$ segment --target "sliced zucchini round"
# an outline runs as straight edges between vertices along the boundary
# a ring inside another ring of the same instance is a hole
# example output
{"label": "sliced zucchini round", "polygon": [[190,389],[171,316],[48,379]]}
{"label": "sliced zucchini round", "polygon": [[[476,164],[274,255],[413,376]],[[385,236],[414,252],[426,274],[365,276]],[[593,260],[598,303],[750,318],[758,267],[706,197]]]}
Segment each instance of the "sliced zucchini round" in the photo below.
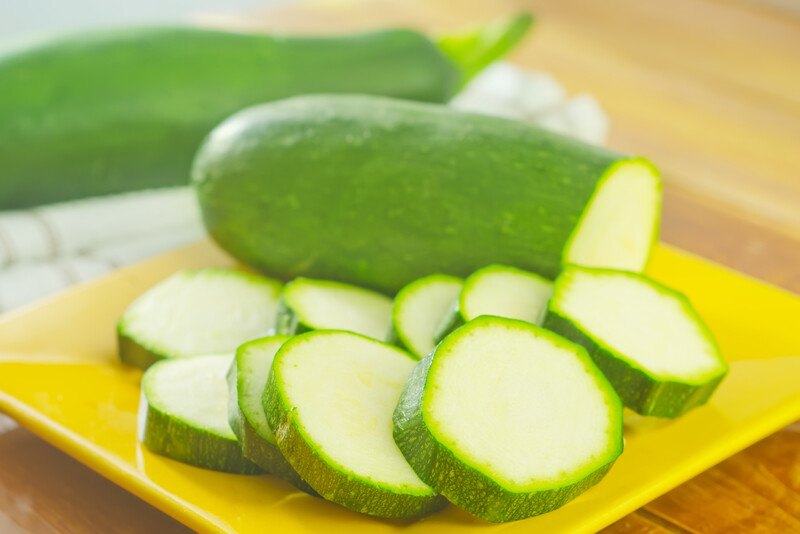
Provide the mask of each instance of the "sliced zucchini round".
{"label": "sliced zucchini round", "polygon": [[710,332],[685,296],[642,275],[628,272],[572,266],[565,269],[556,281],[554,295],[549,304],[545,327],[585,347],[593,359],[616,389],[626,406],[640,414],[664,417],[676,417],[706,402],[729,370]]}
{"label": "sliced zucchini round", "polygon": [[143,375],[141,388],[142,394],[139,416],[139,436],[142,443],[153,452],[191,465],[219,471],[246,474],[260,473],[261,469],[243,456],[241,448],[228,424],[227,415],[227,390],[225,376],[232,359],[231,355],[209,355],[195,358],[164,360],[150,367]]}
{"label": "sliced zucchini round", "polygon": [[458,296],[463,285],[463,279],[447,275],[435,274],[417,280],[404,287],[396,296],[393,304],[391,341],[419,357],[427,355],[434,347],[436,330]]}
{"label": "sliced zucchini round", "polygon": [[389,334],[391,323],[392,300],[384,295],[364,288],[333,281],[312,279],[299,277],[286,284],[282,293],[278,309],[276,330],[278,334],[293,335],[314,330],[327,329],[347,330],[380,340],[385,340]]}
{"label": "sliced zucchini round", "polygon": [[287,341],[276,354],[264,396],[264,407],[269,424],[274,430],[279,449],[302,478],[323,497],[355,511],[386,518],[414,518],[436,510],[444,505],[444,500],[415,474],[392,439],[392,413],[407,377],[414,366],[414,359],[399,348],[350,332],[334,331],[318,331],[304,334]]}
{"label": "sliced zucchini round", "polygon": [[599,481],[622,452],[622,404],[613,389],[582,348],[528,322],[484,315],[467,323],[443,340],[432,353],[418,363],[408,380],[394,414],[394,440],[419,477],[460,507],[478,517],[495,523],[522,519],[557,509]]}
{"label": "sliced zucchini round", "polygon": [[143,293],[127,308],[117,325],[119,356],[123,362],[143,369],[163,358],[178,358],[212,354],[233,353],[240,344],[267,334],[274,326],[281,284],[275,280],[227,268],[207,268],[181,270]]}
{"label": "sliced zucchini round", "polygon": [[552,282],[536,274],[513,267],[501,265],[491,265],[476,271],[466,279],[460,294],[450,311],[440,323],[437,330],[436,340],[440,340],[457,328],[470,320],[482,315],[491,315],[521,320],[540,325],[544,317],[548,300],[552,293]]}
{"label": "sliced zucchini round", "polygon": [[227,374],[228,388],[228,421],[241,446],[244,456],[268,472],[285,480],[303,491],[314,494],[313,489],[305,483],[284,458],[276,444],[274,433],[267,423],[262,402],[262,398],[275,353],[291,336],[270,336],[245,343],[238,348]]}

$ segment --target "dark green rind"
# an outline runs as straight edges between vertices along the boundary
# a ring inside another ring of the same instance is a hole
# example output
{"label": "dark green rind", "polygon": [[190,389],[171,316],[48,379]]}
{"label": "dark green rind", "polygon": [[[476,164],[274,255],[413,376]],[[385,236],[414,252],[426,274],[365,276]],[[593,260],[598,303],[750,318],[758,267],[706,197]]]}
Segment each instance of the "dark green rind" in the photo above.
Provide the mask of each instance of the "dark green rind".
{"label": "dark green rind", "polygon": [[118,353],[121,362],[125,364],[130,365],[145,370],[158,361],[169,358],[169,356],[162,354],[155,350],[146,347],[139,343],[131,337],[127,336],[122,327],[118,324],[117,331]]}
{"label": "dark green rind", "polygon": [[702,385],[691,385],[673,381],[663,381],[651,376],[621,359],[611,350],[585,333],[569,319],[552,310],[548,310],[543,326],[567,339],[584,347],[618,393],[625,406],[642,415],[673,418],[680,416],[692,409],[705,404],[723,379],[723,374]]}
{"label": "dark green rind", "polygon": [[316,495],[313,489],[305,483],[284,458],[275,444],[264,438],[250,422],[239,406],[239,378],[237,365],[238,359],[238,350],[236,355],[226,376],[229,391],[228,406],[228,420],[231,428],[237,438],[244,457],[252,461],[267,473],[272,474],[288,482],[297,488],[309,494]]}
{"label": "dark green rind", "polygon": [[[440,492],[453,504],[484,520],[497,523],[519,520],[538,515],[557,509],[575,498],[599,482],[611,468],[616,459],[622,451],[621,430],[619,449],[610,461],[579,481],[562,487],[530,493],[517,493],[502,486],[463,460],[454,452],[437,440],[426,425],[422,411],[422,403],[429,371],[435,355],[435,350],[419,362],[412,372],[401,395],[393,417],[395,441],[408,462],[423,481]],[[506,319],[516,323],[523,322]],[[485,315],[486,319],[495,319]]]}
{"label": "dark green rind", "polygon": [[152,28],[97,32],[56,39],[0,56],[0,209],[19,208],[97,195],[187,183],[193,155],[205,135],[225,117],[247,106],[300,94],[325,92],[375,94],[433,102],[445,102],[456,92],[464,76],[428,37],[410,30],[390,30],[353,35],[325,37],[280,37],[189,28]]}
{"label": "dark green rind", "polygon": [[[268,422],[275,432],[276,439],[280,450],[296,472],[314,488],[320,496],[354,511],[378,517],[400,519],[412,519],[424,516],[439,510],[446,506],[446,500],[438,495],[420,495],[398,494],[389,489],[372,483],[368,480],[338,471],[329,465],[322,453],[310,445],[294,416],[294,408],[289,406],[281,393],[275,374],[271,372],[264,394],[264,406]],[[359,336],[374,342],[379,341],[363,336]]]}
{"label": "dark green rind", "polygon": [[284,280],[302,276],[346,282],[391,294],[413,280],[437,272],[463,277],[490,263],[508,264],[552,278],[560,272],[563,252],[600,179],[614,166],[635,160],[515,121],[455,111],[449,108],[366,96],[319,95],[293,98],[248,109],[233,116],[210,135],[194,160],[193,176],[206,226],[215,240],[239,260]]}
{"label": "dark green rind", "polygon": [[151,451],[178,461],[199,467],[224,472],[242,474],[262,474],[262,469],[244,457],[238,442],[189,425],[155,408],[149,404],[143,391],[141,398],[139,411],[139,440]]}

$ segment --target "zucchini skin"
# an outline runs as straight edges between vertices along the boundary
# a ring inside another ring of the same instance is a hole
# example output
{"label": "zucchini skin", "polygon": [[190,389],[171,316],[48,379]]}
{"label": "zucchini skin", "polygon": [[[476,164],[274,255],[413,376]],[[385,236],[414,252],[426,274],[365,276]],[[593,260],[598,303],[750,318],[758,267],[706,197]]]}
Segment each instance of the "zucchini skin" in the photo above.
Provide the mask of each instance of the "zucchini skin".
{"label": "zucchini skin", "polygon": [[191,426],[161,411],[147,402],[146,396],[142,393],[140,404],[140,441],[151,451],[178,461],[199,467],[224,472],[253,475],[263,473],[262,469],[244,457],[238,442]]}
{"label": "zucchini skin", "polygon": [[279,300],[276,315],[276,322],[275,331],[276,335],[282,335],[293,336],[312,331],[317,329],[302,322],[299,316],[292,307],[288,304],[283,296]]}
{"label": "zucchini skin", "polygon": [[488,264],[502,263],[554,278],[561,269],[563,252],[600,179],[616,165],[636,160],[513,121],[455,111],[444,107],[365,96],[311,95],[263,105],[236,114],[209,136],[195,160],[193,175],[205,224],[213,238],[234,257],[264,272],[285,279],[301,276],[342,281],[392,294],[411,281],[435,272],[463,277]]}
{"label": "zucchini skin", "polygon": [[132,337],[128,336],[122,327],[118,325],[117,333],[118,354],[121,362],[143,370],[147,369],[158,361],[169,358],[169,356],[162,354],[139,343]]}
{"label": "zucchini skin", "polygon": [[228,417],[229,425],[238,439],[243,455],[261,468],[268,474],[272,474],[288,482],[297,488],[312,495],[317,494],[306,482],[301,479],[288,462],[284,459],[277,446],[264,439],[250,422],[239,406],[239,393],[238,374],[236,368],[236,361],[234,360],[226,378],[229,390]]}
{"label": "zucchini skin", "polygon": [[657,379],[617,357],[601,343],[582,331],[574,322],[549,308],[545,318],[544,327],[575,343],[584,347],[592,359],[614,387],[625,406],[642,415],[669,418],[676,418],[707,402],[726,375],[722,374],[701,385],[692,385],[673,381]]}
{"label": "zucchini skin", "polygon": [[319,92],[379,94],[424,101],[445,102],[456,92],[463,74],[425,35],[409,30],[390,30],[336,37],[280,37],[189,28],[152,28],[95,32],[57,39],[0,56],[0,209],[17,208],[132,190],[188,183],[192,157],[203,138],[221,119],[246,106],[299,94]]}
{"label": "zucchini skin", "polygon": [[[613,460],[593,472],[585,478],[570,485],[532,493],[516,493],[503,487],[493,480],[456,457],[454,452],[439,442],[427,427],[422,410],[423,394],[429,371],[435,354],[435,350],[417,364],[408,379],[393,416],[394,427],[393,434],[396,443],[409,463],[421,479],[441,493],[452,503],[489,522],[499,523],[523,519],[555,510],[572,500],[602,479],[614,464]],[[459,473],[459,477],[450,477],[450,473]]]}

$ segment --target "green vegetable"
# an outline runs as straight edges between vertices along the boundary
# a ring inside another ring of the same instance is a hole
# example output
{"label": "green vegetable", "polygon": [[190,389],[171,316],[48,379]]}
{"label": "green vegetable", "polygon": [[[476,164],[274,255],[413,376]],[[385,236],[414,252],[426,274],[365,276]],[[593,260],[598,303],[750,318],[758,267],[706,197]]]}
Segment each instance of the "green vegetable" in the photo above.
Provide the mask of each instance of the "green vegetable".
{"label": "green vegetable", "polygon": [[236,258],[269,274],[286,279],[301,275],[356,284],[392,294],[415,279],[437,272],[463,277],[490,263],[502,263],[554,278],[565,262],[641,270],[647,262],[657,231],[661,200],[660,178],[648,162],[588,145],[514,121],[459,112],[446,107],[365,96],[318,95],[293,98],[244,110],[227,120],[210,135],[196,157],[193,175],[206,226],[216,241]]}
{"label": "green vegetable", "polygon": [[507,522],[541,514],[562,506],[601,480],[622,451],[622,405],[612,388],[582,348],[536,326],[516,320],[484,316],[467,323],[442,341],[432,353],[419,362],[410,376],[394,413],[394,440],[420,478],[442,493],[448,500],[476,516],[492,522]]}
{"label": "green vegetable", "polygon": [[451,276],[435,274],[417,280],[406,286],[396,295],[393,306],[393,328],[389,339],[418,357],[426,356],[435,346],[435,330],[452,306],[453,301],[457,298],[463,284],[463,280]]}
{"label": "green vegetable", "polygon": [[281,285],[273,280],[231,269],[217,268],[189,269],[177,272],[139,296],[125,311],[117,325],[119,355],[122,362],[144,369],[162,358],[183,358],[209,354],[232,353],[242,343],[263,336],[274,326]]}
{"label": "green vegetable", "polygon": [[235,436],[228,425],[226,414],[227,408],[227,395],[225,375],[232,358],[226,354],[188,359],[161,361],[147,370],[142,379],[142,401],[140,405],[140,439],[147,448],[156,453],[189,464],[213,470],[245,474],[259,473],[260,469],[244,457]]}
{"label": "green vegetable", "polygon": [[300,335],[286,342],[275,357],[264,395],[264,407],[269,424],[274,430],[278,447],[297,473],[323,497],[358,512],[389,518],[413,518],[433,511],[444,505],[443,499],[417,476],[405,460],[392,439],[392,413],[406,378],[414,366],[414,360],[401,349],[352,333],[337,331],[317,331]]}
{"label": "green vegetable", "polygon": [[522,320],[538,325],[542,324],[548,301],[552,293],[552,282],[532,273],[511,267],[499,265],[492,265],[478,270],[467,278],[454,306],[451,306],[450,312],[440,324],[435,339],[440,340],[463,324],[481,315],[492,315]]}
{"label": "green vegetable", "polygon": [[586,348],[597,365],[615,388],[625,405],[640,414],[664,417],[676,417],[706,402],[729,370],[711,334],[685,296],[642,275],[616,271],[570,267],[557,279],[544,326]]}
{"label": "green vegetable", "polygon": [[246,106],[299,94],[324,92],[378,94],[424,101],[445,102],[478,70],[510,49],[525,33],[531,21],[526,14],[463,37],[442,39],[443,51],[427,37],[415,31],[396,29],[363,34],[325,37],[290,37],[226,32],[194,28],[151,28],[105,31],[54,39],[0,55],[0,209],[16,208],[124,191],[188,183],[192,157],[205,135],[225,117]]}
{"label": "green vegetable", "polygon": [[312,330],[327,329],[347,330],[380,340],[385,340],[390,331],[392,303],[391,299],[381,294],[355,286],[324,280],[315,280],[300,277],[286,284],[280,299],[277,315],[276,333],[292,335]]}
{"label": "green vegetable", "polygon": [[227,373],[228,389],[228,421],[241,446],[244,456],[269,473],[280,477],[300,489],[309,493],[316,493],[299,476],[281,454],[276,444],[274,433],[267,423],[262,402],[263,394],[275,353],[290,336],[271,336],[246,343],[239,347]]}

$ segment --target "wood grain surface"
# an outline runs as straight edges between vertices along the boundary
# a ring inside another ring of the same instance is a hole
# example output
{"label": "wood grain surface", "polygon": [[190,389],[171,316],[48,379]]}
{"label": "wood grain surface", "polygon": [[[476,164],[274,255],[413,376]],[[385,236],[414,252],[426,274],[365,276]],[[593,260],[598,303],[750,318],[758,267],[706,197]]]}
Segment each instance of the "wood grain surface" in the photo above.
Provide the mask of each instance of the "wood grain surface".
{"label": "wood grain surface", "polygon": [[[346,31],[350,29],[405,24],[437,31],[450,30],[528,7],[539,17],[534,35],[510,58],[519,65],[552,73],[571,93],[588,92],[596,96],[611,117],[610,147],[649,156],[662,170],[666,181],[662,240],[800,293],[800,10],[793,2],[746,0],[673,0],[669,3],[622,0],[521,1],[389,0],[354,3],[329,0],[318,4],[278,8],[230,19],[198,13],[198,21],[215,25],[289,31]],[[605,529],[610,533],[691,532],[716,533],[756,532],[773,533],[800,532],[800,423],[793,424],[677,488]],[[0,416],[0,532],[184,532],[185,528]]]}

